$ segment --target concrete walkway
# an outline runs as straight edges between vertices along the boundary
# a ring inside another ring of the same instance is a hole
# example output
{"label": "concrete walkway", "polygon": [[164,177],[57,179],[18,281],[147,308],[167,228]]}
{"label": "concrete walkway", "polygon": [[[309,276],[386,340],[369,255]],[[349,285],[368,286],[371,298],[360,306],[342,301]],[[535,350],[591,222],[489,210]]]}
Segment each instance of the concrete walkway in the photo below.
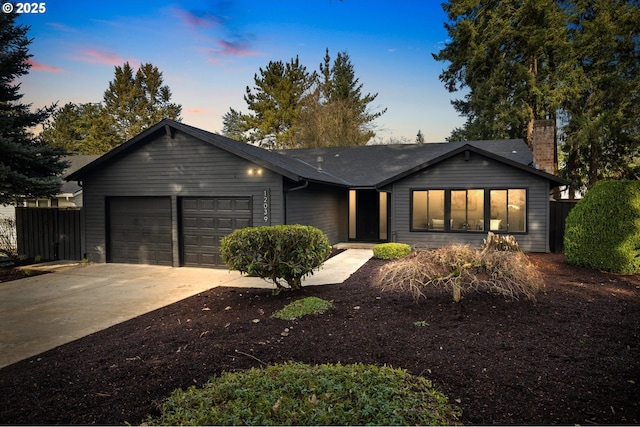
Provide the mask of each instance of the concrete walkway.
{"label": "concrete walkway", "polygon": [[[121,264],[72,264],[60,262],[38,267],[55,273],[36,276],[0,284],[0,368],[36,355],[45,351],[215,287],[225,286],[253,288],[276,288],[271,284],[262,279],[224,270],[183,267],[179,268],[156,266]],[[303,286],[308,286],[341,283],[372,257],[371,249],[349,249],[328,260],[321,268],[303,280]]]}

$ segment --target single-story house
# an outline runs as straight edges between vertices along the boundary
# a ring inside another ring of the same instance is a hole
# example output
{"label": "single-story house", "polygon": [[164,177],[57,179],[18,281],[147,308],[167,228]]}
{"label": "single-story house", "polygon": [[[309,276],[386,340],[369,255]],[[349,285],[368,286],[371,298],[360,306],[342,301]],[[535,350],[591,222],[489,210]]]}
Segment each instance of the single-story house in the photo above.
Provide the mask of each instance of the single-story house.
{"label": "single-story house", "polygon": [[321,228],[332,244],[347,241],[380,242],[394,241],[433,247],[455,242],[481,243],[488,231],[515,235],[524,251],[549,252],[549,202],[552,189],[569,183],[535,165],[532,152],[523,140],[511,140],[316,148],[271,151],[166,119],[66,177],[70,181],[77,181],[84,191],[86,257],[93,262],[143,263],[176,266],[222,267],[218,240],[235,229],[248,226],[287,224],[305,224]]}

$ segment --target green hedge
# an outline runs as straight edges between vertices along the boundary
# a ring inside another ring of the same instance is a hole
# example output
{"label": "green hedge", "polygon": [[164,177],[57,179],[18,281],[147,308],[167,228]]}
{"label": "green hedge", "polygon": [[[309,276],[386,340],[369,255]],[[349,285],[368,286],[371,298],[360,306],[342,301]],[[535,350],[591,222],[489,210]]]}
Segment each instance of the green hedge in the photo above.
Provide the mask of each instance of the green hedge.
{"label": "green hedge", "polygon": [[564,239],[565,255],[570,263],[600,270],[628,274],[640,272],[640,181],[601,181],[596,184],[570,212],[567,218]]}
{"label": "green hedge", "polygon": [[381,259],[385,259],[389,260],[402,258],[406,256],[411,252],[411,248],[408,244],[400,243],[384,243],[373,246],[373,254],[374,258]]}
{"label": "green hedge", "polygon": [[299,289],[302,285],[302,278],[307,275],[312,274],[314,269],[320,267],[330,253],[331,247],[326,236],[318,229],[312,226],[296,225],[279,225],[275,226],[251,227],[236,230],[221,239],[221,254],[223,261],[230,269],[272,280],[279,290],[285,288],[279,281],[284,278],[290,289]]}

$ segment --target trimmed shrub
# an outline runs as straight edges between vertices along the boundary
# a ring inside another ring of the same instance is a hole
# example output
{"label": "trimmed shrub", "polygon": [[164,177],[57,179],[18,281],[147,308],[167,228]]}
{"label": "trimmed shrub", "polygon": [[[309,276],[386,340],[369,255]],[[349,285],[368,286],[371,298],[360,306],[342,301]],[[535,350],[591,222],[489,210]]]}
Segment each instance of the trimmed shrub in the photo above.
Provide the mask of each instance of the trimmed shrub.
{"label": "trimmed shrub", "polygon": [[386,259],[386,260],[402,258],[406,256],[411,252],[411,248],[408,244],[400,243],[381,243],[383,244],[378,244],[373,247],[373,257],[379,259]]}
{"label": "trimmed shrub", "polygon": [[201,388],[191,387],[186,390],[176,390],[161,406],[161,416],[147,420],[147,425],[457,425],[461,412],[457,407],[448,403],[448,398],[435,389],[428,379],[412,375],[401,369],[359,364],[346,365],[330,364],[312,366],[300,363],[290,362],[241,372],[224,373],[219,377],[212,378]]}
{"label": "trimmed shrub", "polygon": [[236,230],[221,239],[220,253],[223,261],[230,269],[257,276],[266,279],[270,279],[276,286],[278,290],[287,288],[279,280],[283,279],[288,285],[291,290],[301,289],[303,276],[313,274],[313,270],[321,266],[330,252],[331,248],[327,238],[322,231],[312,226],[296,225],[278,225],[276,226],[250,227]]}
{"label": "trimmed shrub", "polygon": [[594,269],[626,274],[640,273],[640,181],[600,181],[589,190],[570,212],[566,220],[564,239],[565,256],[570,263]]}

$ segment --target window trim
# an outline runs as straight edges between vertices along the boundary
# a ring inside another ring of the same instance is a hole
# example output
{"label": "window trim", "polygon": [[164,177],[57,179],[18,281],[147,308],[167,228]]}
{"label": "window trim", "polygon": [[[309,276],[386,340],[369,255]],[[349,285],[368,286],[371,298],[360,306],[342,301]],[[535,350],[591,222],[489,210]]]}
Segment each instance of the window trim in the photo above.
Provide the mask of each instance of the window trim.
{"label": "window trim", "polygon": [[[496,234],[529,235],[530,201],[530,186],[499,187],[486,186],[475,186],[472,188],[466,188],[452,187],[448,188],[438,187],[413,187],[409,188],[410,207],[409,224],[409,231],[419,233],[423,232],[436,233],[460,233],[464,234],[469,233],[473,234],[484,233],[491,231]],[[507,224],[507,229],[503,230],[488,230],[486,225],[490,223],[491,212],[490,193],[495,190],[513,190],[525,190],[525,231],[510,231]],[[451,191],[462,191],[464,190],[484,190],[484,197],[483,201],[484,205],[483,213],[485,224],[485,230],[469,229],[450,229],[451,211]],[[414,228],[414,192],[421,191],[444,191],[444,229]]]}

